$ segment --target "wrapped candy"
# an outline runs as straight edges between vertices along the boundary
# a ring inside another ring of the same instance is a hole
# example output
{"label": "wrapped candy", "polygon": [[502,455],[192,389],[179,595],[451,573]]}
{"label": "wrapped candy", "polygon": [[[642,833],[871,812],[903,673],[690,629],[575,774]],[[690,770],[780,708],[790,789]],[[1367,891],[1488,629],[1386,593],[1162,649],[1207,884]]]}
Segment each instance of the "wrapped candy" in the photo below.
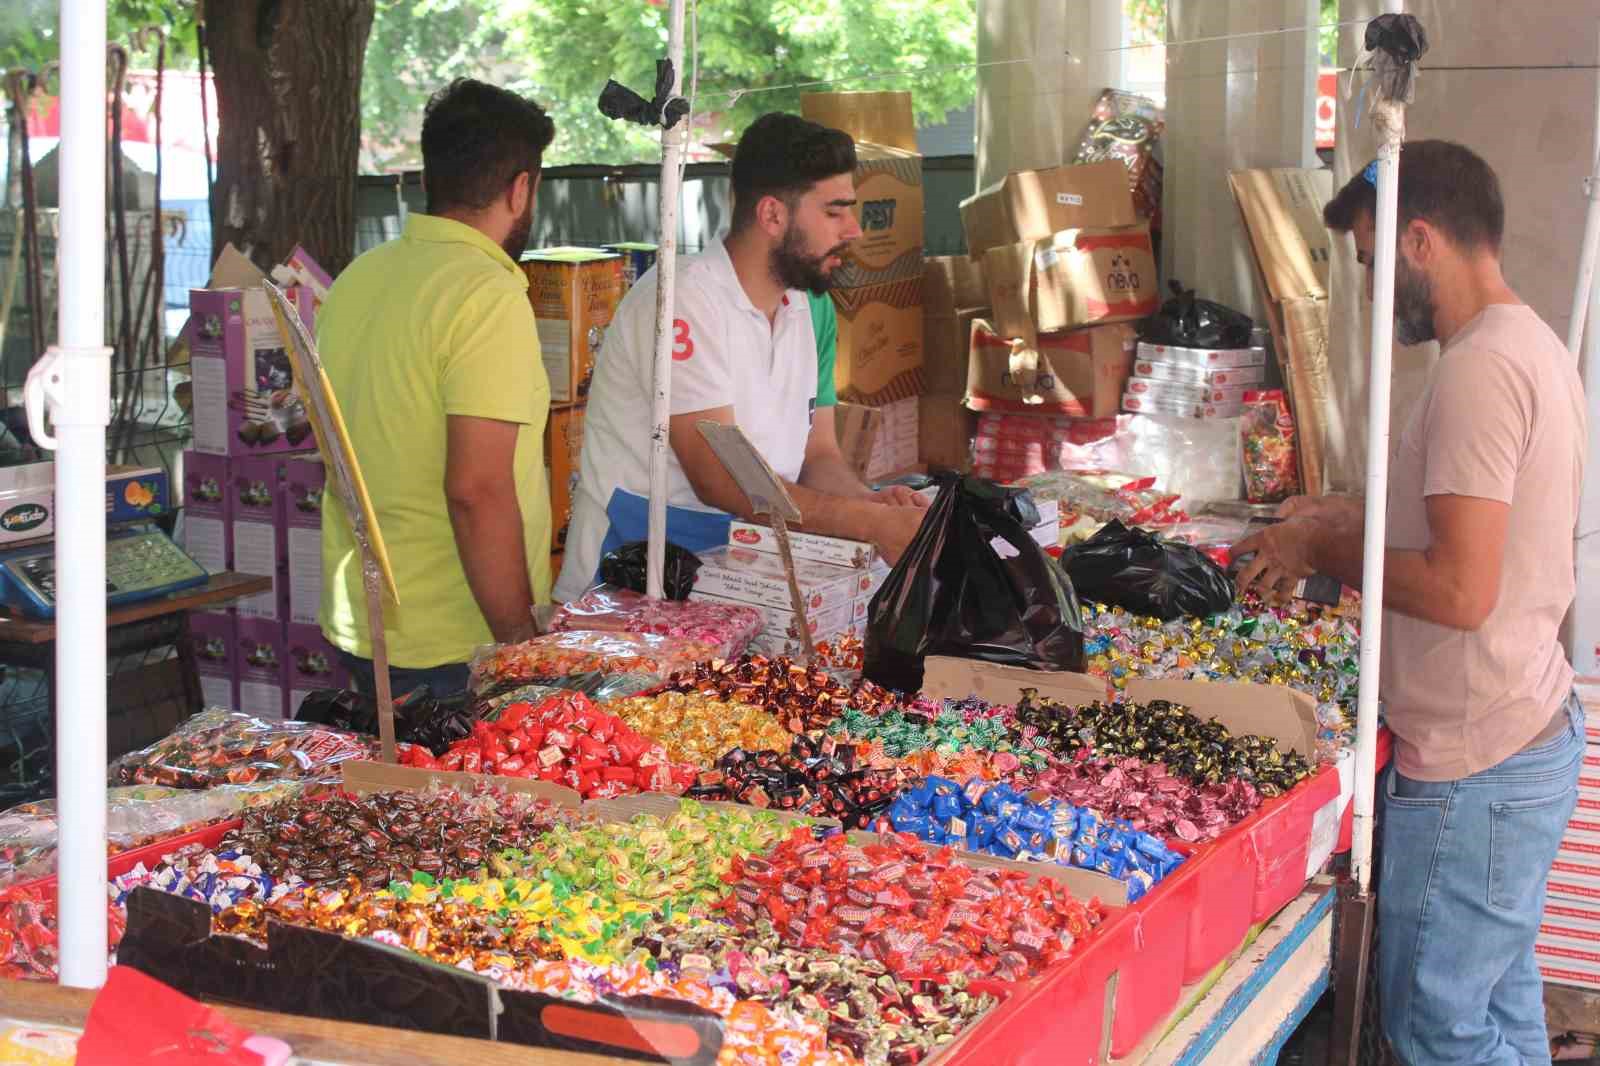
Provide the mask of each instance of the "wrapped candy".
{"label": "wrapped candy", "polygon": [[759,610],[749,606],[698,600],[655,600],[630,590],[600,584],[557,610],[550,625],[551,632],[596,631],[654,635],[686,640],[712,648],[714,658],[736,658],[761,631],[765,622]]}
{"label": "wrapped candy", "polygon": [[771,714],[755,706],[689,694],[670,692],[651,696],[639,696],[602,704],[601,709],[616,716],[640,734],[660,743],[673,761],[707,769],[732,748],[760,749],[788,746],[790,735]]}
{"label": "wrapped candy", "polygon": [[784,751],[733,749],[719,759],[714,770],[701,774],[689,795],[710,800],[731,799],[749,805],[839,821],[848,829],[867,828],[890,802],[901,783],[901,775],[892,766],[874,767],[857,760],[854,746],[836,743],[830,738],[819,743],[801,734]]}
{"label": "wrapped candy", "polygon": [[307,886],[305,881],[291,874],[279,879],[268,874],[246,852],[225,848],[210,852],[195,844],[164,857],[152,870],[140,863],[126,874],[114,878],[107,888],[114,905],[122,909],[135,888],[146,887],[205,903],[217,914],[249,899],[269,903]]}
{"label": "wrapped candy", "polygon": [[501,688],[520,686],[576,674],[650,674],[663,679],[692,668],[696,663],[717,658],[718,648],[710,643],[678,637],[612,632],[564,632],[541,636],[515,645],[496,645],[477,649],[471,664],[471,687],[475,693],[486,696]]}
{"label": "wrapped candy", "polygon": [[674,679],[672,689],[759,706],[775,716],[790,732],[801,733],[826,728],[846,710],[853,709],[869,714],[881,713],[899,705],[894,693],[864,680],[847,686],[820,669],[810,669],[783,657],[746,656],[734,662],[697,664],[692,674]]}
{"label": "wrapped candy", "polygon": [[1248,501],[1255,503],[1276,503],[1300,493],[1294,422],[1283,390],[1263,390],[1246,393],[1240,425],[1240,453]]}
{"label": "wrapped candy", "polygon": [[[0,978],[7,979],[54,981],[58,975],[59,959],[57,900],[54,890],[15,886],[0,892]],[[126,929],[126,912],[108,901],[108,950],[114,950]]]}
{"label": "wrapped candy", "polygon": [[151,784],[190,789],[205,789],[226,783],[241,784],[280,778],[316,778],[336,775],[338,763],[354,758],[375,758],[378,745],[374,739],[339,730],[291,720],[265,718],[224,710],[207,710],[185,721],[174,733],[141,750],[123,756],[110,765],[111,784]]}
{"label": "wrapped candy", "polygon": [[1018,781],[1016,787],[1029,789],[1031,795],[1045,794],[1121,822],[1154,836],[1194,843],[1214,839],[1229,827],[1245,819],[1261,805],[1262,795],[1247,781],[1236,779],[1223,783],[1194,784],[1170,773],[1164,765],[1129,757],[1110,759],[1095,758],[1087,749],[1080,749],[1072,759],[1053,760],[1048,769]]}

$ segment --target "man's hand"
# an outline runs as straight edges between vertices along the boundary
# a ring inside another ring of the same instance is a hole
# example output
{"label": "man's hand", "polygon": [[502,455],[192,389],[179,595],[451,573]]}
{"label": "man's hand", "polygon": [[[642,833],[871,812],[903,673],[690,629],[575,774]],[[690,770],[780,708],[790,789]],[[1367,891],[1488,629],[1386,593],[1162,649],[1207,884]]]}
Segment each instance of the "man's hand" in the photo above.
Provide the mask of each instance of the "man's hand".
{"label": "man's hand", "polygon": [[1316,573],[1312,560],[1315,539],[1321,528],[1317,522],[1304,518],[1296,518],[1266,527],[1234,545],[1231,553],[1235,558],[1254,553],[1254,558],[1240,571],[1236,584],[1242,590],[1254,587],[1263,597],[1280,603],[1292,599],[1297,582]]}
{"label": "man's hand", "polygon": [[904,507],[925,510],[930,506],[927,499],[905,485],[892,485],[879,490],[871,495],[871,499],[875,502],[896,507]]}
{"label": "man's hand", "polygon": [[1316,496],[1301,496],[1289,497],[1279,507],[1276,516],[1283,519],[1300,518],[1331,522],[1342,525],[1364,523],[1364,501],[1361,497],[1336,495]]}
{"label": "man's hand", "polygon": [[882,521],[877,522],[872,540],[879,551],[892,566],[898,562],[918,532],[926,511],[909,505],[900,505],[882,509]]}

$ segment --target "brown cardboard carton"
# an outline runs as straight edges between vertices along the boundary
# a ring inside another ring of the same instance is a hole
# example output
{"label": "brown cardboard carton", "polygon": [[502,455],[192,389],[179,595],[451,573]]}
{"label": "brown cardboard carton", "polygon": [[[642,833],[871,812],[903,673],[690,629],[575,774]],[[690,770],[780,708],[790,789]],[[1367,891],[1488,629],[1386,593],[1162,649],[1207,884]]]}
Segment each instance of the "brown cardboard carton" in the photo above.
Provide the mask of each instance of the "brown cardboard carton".
{"label": "brown cardboard carton", "polygon": [[508,791],[528,794],[565,808],[578,809],[583,803],[577,791],[543,781],[502,776],[446,771],[435,771],[373,761],[351,760],[341,764],[344,789],[357,794],[390,791],[421,791],[435,787],[470,789],[490,784]]}
{"label": "brown cardboard carton", "polygon": [[925,306],[924,315],[924,385],[928,393],[963,393],[967,385],[972,322],[979,319],[992,320],[991,311],[985,307],[966,309],[952,316],[934,315]]}
{"label": "brown cardboard carton", "polygon": [[582,404],[569,407],[552,409],[548,417],[544,439],[544,457],[550,496],[550,508],[552,529],[551,542],[553,552],[563,551],[570,525],[573,508],[573,497],[579,475],[585,420],[585,408]]}
{"label": "brown cardboard carton", "polygon": [[966,406],[972,410],[1061,415],[1081,418],[1110,416],[1117,411],[1133,360],[1136,343],[1132,327],[1122,324],[1040,335],[1031,344],[1021,339],[1004,339],[986,321],[973,322]]}
{"label": "brown cardboard carton", "polygon": [[923,391],[923,356],[922,279],[920,275],[900,281],[866,288],[836,290],[831,293],[839,320],[835,372],[836,387],[839,400],[878,406],[913,397]]}
{"label": "brown cardboard carton", "polygon": [[1126,169],[1119,161],[1106,162],[1013,173],[961,203],[960,209],[970,257],[977,259],[990,249],[1020,242],[1042,239],[1063,230],[1090,227],[1121,227],[1138,223]]}
{"label": "brown cardboard carton", "polygon": [[843,263],[834,273],[833,282],[838,289],[860,288],[920,277],[923,271],[924,199],[921,155],[896,148],[865,142],[856,144],[857,166],[854,176],[857,219],[863,233],[843,254]]}
{"label": "brown cardboard carton", "polygon": [[1296,423],[1301,479],[1308,495],[1323,492],[1328,429],[1332,413],[1331,383],[1327,368],[1329,272],[1332,240],[1322,220],[1322,207],[1332,196],[1331,171],[1282,168],[1231,172],[1229,183],[1250,241],[1258,285],[1268,309],[1267,317]]}
{"label": "brown cardboard carton", "polygon": [[987,306],[989,298],[981,262],[965,256],[927,257],[924,268],[924,308],[930,316],[951,317],[969,309]]}
{"label": "brown cardboard carton", "polygon": [[972,465],[972,441],[976,428],[977,415],[963,405],[964,393],[930,393],[919,398],[919,460],[931,468],[968,472]]}
{"label": "brown cardboard carton", "polygon": [[535,312],[542,359],[550,382],[552,404],[578,403],[586,400],[592,376],[594,361],[625,288],[622,255],[588,248],[555,248],[525,253],[520,262],[529,282],[529,298]]}
{"label": "brown cardboard carton", "polygon": [[858,477],[865,477],[875,445],[882,430],[884,417],[881,410],[863,405],[847,403],[838,403],[835,408],[835,432],[843,457]]}
{"label": "brown cardboard carton", "polygon": [[995,324],[1008,336],[1027,336],[1029,329],[1042,333],[1104,323],[1142,320],[1159,309],[1156,265],[1148,224],[1116,228],[1064,230],[1036,242],[1021,242],[989,250],[983,259]]}
{"label": "brown cardboard carton", "polygon": [[800,99],[802,117],[827,127],[843,131],[859,142],[865,141],[914,153],[918,152],[911,93],[907,91],[883,91],[879,92],[832,92],[802,93]]}
{"label": "brown cardboard carton", "polygon": [[1106,700],[1109,688],[1103,678],[1078,673],[1037,671],[1015,666],[944,656],[930,656],[925,661],[923,692],[934,699],[962,699],[975,694],[992,703],[1016,704],[1025,690],[1031,689],[1046,697],[1074,705]]}
{"label": "brown cardboard carton", "polygon": [[1287,687],[1239,682],[1134,679],[1128,683],[1125,691],[1128,700],[1141,703],[1162,700],[1184,705],[1202,719],[1215,718],[1235,734],[1254,734],[1272,738],[1284,751],[1293,750],[1310,759],[1314,757],[1317,737],[1316,703],[1310,695]]}

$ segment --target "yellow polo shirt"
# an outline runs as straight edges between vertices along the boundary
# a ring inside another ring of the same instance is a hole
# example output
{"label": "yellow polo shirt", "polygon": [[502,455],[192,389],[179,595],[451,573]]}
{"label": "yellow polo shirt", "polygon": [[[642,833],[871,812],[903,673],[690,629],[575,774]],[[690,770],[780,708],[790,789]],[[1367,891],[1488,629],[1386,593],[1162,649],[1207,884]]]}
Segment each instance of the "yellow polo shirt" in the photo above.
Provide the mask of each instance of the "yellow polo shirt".
{"label": "yellow polo shirt", "polygon": [[[400,603],[384,605],[389,657],[395,667],[425,668],[468,660],[475,647],[493,640],[471,592],[457,550],[444,493],[448,415],[468,416],[520,423],[514,470],[535,601],[549,599],[551,515],[542,450],[550,396],[524,273],[496,243],[471,226],[436,216],[411,214],[401,237],[361,255],[339,276],[317,316],[318,347],[343,413],[394,569]],[[372,657],[360,558],[347,515],[335,492],[324,495],[322,629],[330,643],[360,657]]]}

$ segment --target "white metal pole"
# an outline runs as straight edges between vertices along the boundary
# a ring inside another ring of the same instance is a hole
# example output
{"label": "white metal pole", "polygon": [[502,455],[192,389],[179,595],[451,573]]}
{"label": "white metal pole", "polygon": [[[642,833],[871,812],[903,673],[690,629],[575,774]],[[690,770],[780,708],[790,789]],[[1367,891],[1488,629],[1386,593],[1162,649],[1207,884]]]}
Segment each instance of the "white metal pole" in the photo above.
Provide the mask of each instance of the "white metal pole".
{"label": "white metal pole", "polygon": [[[667,486],[672,355],[674,344],[674,300],[679,206],[681,197],[681,165],[690,125],[685,119],[662,133],[662,158],[659,191],[659,225],[657,267],[656,347],[654,360],[647,569],[647,595],[659,599],[664,597],[663,577],[666,541]],[[670,0],[668,54],[673,70],[671,96],[677,96],[682,85],[684,46],[684,0]]]}
{"label": "white metal pole", "polygon": [[56,703],[60,980],[63,985],[98,988],[105,980],[107,957],[107,906],[104,888],[106,844],[106,746],[105,437],[110,411],[110,349],[104,346],[104,232],[106,153],[106,0],[63,0],[60,9],[61,74],[60,267],[58,347],[38,370],[50,376],[40,387],[52,397],[56,432]]}
{"label": "white metal pole", "polygon": [[[1579,354],[1584,332],[1586,316],[1590,306],[1590,294],[1600,252],[1600,187],[1600,76],[1596,77],[1595,137],[1593,162],[1585,182],[1584,191],[1588,206],[1572,305],[1572,313],[1569,326],[1568,347],[1575,357]],[[1596,20],[1597,41],[1600,41],[1600,20]]]}
{"label": "white metal pole", "polygon": [[[1404,132],[1404,103],[1384,101],[1378,125],[1385,138],[1378,152],[1375,233],[1375,275],[1372,314],[1362,597],[1353,826],[1352,863],[1358,894],[1367,895],[1371,879],[1376,781],[1376,762],[1388,481],[1390,404],[1393,333],[1393,308],[1397,229],[1398,169]],[[1385,12],[1400,13],[1401,0],[1385,0]]]}
{"label": "white metal pole", "polygon": [[1597,647],[1600,643],[1600,619],[1580,607],[1585,601],[1600,594],[1600,574],[1586,562],[1583,542],[1600,534],[1600,467],[1594,457],[1600,457],[1600,286],[1594,285],[1597,254],[1600,250],[1600,74],[1596,75],[1595,135],[1595,160],[1583,188],[1587,203],[1584,239],[1574,297],[1568,343],[1575,356],[1582,352],[1579,365],[1583,378],[1588,410],[1588,454],[1591,458],[1586,469],[1576,537],[1578,608],[1573,611],[1570,650],[1574,666],[1580,675],[1592,675],[1600,665]]}

